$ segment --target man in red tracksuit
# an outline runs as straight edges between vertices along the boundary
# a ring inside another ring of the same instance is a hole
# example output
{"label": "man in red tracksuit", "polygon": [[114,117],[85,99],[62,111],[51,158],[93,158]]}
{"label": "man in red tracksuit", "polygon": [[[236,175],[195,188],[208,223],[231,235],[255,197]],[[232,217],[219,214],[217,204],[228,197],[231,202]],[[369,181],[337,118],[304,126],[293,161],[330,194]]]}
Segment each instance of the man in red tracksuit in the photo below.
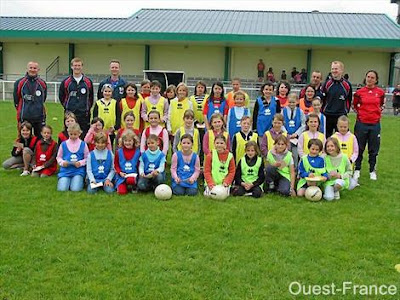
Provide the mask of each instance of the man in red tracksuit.
{"label": "man in red tracksuit", "polygon": [[91,116],[90,111],[93,104],[93,84],[91,79],[87,77],[82,73],[83,67],[83,61],[79,58],[75,58],[71,60],[71,67],[73,74],[64,79],[60,85],[59,94],[59,99],[64,108],[64,110],[73,112],[76,116],[82,131],[81,137],[84,137],[89,129],[90,125],[90,118]]}
{"label": "man in red tracksuit", "polygon": [[40,138],[41,127],[45,124],[46,118],[46,111],[44,105],[47,95],[47,86],[45,81],[38,77],[38,73],[40,70],[38,62],[30,61],[27,66],[27,72],[25,76],[17,80],[14,85],[13,97],[14,99],[14,105],[17,111],[18,133],[21,122],[27,121],[32,124],[34,134]]}

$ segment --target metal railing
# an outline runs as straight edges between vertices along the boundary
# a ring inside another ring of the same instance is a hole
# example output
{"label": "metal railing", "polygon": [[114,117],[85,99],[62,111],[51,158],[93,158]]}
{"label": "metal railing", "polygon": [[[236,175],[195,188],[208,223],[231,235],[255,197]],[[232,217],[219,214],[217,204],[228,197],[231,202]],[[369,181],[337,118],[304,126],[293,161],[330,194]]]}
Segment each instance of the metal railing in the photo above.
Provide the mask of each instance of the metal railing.
{"label": "metal railing", "polygon": [[60,57],[58,55],[46,69],[46,81],[50,80],[54,80],[54,79],[59,73],[59,61]]}

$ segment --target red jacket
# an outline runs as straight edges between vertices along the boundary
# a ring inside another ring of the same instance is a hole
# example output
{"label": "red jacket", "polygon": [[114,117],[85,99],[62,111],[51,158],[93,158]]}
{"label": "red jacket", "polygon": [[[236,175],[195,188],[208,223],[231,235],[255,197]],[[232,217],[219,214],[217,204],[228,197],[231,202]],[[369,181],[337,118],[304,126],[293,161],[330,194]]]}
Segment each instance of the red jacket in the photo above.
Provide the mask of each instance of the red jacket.
{"label": "red jacket", "polygon": [[357,120],[363,123],[370,124],[376,124],[380,122],[382,109],[385,99],[385,92],[381,89],[377,87],[371,88],[366,87],[366,86],[356,91],[354,95],[354,109],[357,113]]}

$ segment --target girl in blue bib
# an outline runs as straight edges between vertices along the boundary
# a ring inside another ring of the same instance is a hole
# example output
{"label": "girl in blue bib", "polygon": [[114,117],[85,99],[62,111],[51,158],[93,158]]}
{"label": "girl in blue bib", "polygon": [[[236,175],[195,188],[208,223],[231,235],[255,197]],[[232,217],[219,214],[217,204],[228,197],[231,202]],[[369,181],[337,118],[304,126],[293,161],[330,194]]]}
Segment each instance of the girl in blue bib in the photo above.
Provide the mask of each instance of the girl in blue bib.
{"label": "girl in blue bib", "polygon": [[60,166],[60,170],[58,174],[58,180],[57,191],[80,191],[83,189],[85,174],[86,176],[86,162],[89,151],[87,145],[79,137],[82,132],[78,123],[69,126],[67,130],[68,130],[69,139],[61,143],[57,156],[57,161]]}
{"label": "girl in blue bib", "polygon": [[200,161],[198,155],[192,151],[193,141],[193,137],[189,134],[184,134],[181,138],[181,146],[182,150],[174,153],[172,157],[171,169],[172,183],[172,188],[173,194],[178,195],[184,195],[193,196],[198,193],[198,187],[197,180],[200,173]]}
{"label": "girl in blue bib", "polygon": [[93,194],[91,193],[96,193],[99,189],[103,189],[106,193],[110,193],[114,192],[114,186],[112,182],[115,174],[114,165],[114,157],[111,151],[107,147],[108,136],[103,132],[98,132],[94,137],[95,149],[89,153],[86,167],[88,179],[89,183],[87,187],[87,192]]}

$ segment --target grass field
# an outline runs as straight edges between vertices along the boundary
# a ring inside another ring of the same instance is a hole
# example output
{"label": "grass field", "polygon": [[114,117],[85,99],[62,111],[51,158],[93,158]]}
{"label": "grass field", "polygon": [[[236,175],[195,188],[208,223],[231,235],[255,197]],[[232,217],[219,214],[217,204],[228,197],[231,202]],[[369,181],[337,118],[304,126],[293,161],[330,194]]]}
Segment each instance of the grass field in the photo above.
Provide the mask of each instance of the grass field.
{"label": "grass field", "polygon": [[[400,262],[400,245],[399,138],[400,118],[383,117],[382,144],[379,159],[377,182],[370,182],[365,164],[360,181],[361,187],[349,193],[343,193],[341,201],[312,203],[298,198],[283,198],[276,196],[265,196],[259,200],[244,198],[230,198],[225,202],[214,202],[201,196],[192,198],[176,197],[167,202],[156,201],[153,195],[135,194],[124,196],[100,194],[93,196],[82,193],[56,193],[56,177],[44,179],[18,177],[20,172],[0,170],[1,189],[0,194],[0,299],[267,299],[293,299],[288,289],[290,282],[297,281],[306,285],[334,284],[339,287],[346,281],[366,285],[396,285],[400,291],[400,275],[393,267]],[[15,113],[11,102],[0,102],[0,160],[5,160],[9,154],[15,134]],[[62,110],[58,104],[48,104],[49,122],[58,133],[62,125]],[[347,299],[364,298],[349,291],[346,295],[338,292],[334,299]],[[308,296],[308,299],[319,299],[323,296]],[[399,292],[392,299],[400,299]],[[377,299],[392,297],[374,296]]]}

